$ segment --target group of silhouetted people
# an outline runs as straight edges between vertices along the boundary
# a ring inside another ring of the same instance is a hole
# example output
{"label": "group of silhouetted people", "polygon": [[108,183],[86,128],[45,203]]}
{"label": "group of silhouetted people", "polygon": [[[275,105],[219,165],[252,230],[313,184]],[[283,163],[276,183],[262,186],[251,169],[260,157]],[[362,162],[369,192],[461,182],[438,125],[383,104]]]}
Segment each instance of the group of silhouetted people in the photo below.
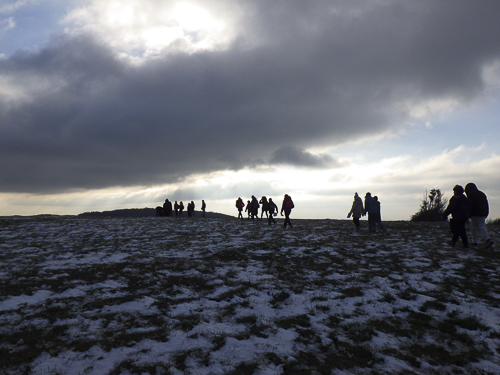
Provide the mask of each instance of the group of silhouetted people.
{"label": "group of silhouetted people", "polygon": [[[477,247],[479,239],[479,234],[485,242],[485,248],[492,248],[494,244],[488,233],[486,226],[486,219],[489,214],[489,207],[486,195],[481,191],[477,187],[474,183],[468,183],[464,188],[457,184],[453,189],[453,195],[450,199],[447,207],[442,214],[445,221],[450,214],[450,230],[453,236],[449,243],[453,248],[460,237],[464,248],[469,248],[469,243],[466,231],[465,225],[470,219],[471,229],[472,244]],[[360,218],[368,214],[368,220],[369,232],[375,233],[377,225],[382,231],[384,227],[381,220],[381,206],[377,196],[372,196],[370,192],[366,192],[364,203],[357,193],[355,193],[351,209],[347,217],[352,217],[356,230],[360,230]]]}
{"label": "group of silhouetted people", "polygon": [[[173,205],[167,198],[162,206],[156,207],[156,216],[160,216],[171,217],[173,216],[178,217],[182,217],[184,216],[183,212],[185,207],[182,201],[175,201]],[[187,217],[195,217],[195,204],[192,200],[187,206]],[[201,209],[202,213],[202,217],[205,217],[206,205],[205,201],[203,199],[202,202]]]}
{"label": "group of silhouetted people", "polygon": [[474,183],[468,183],[464,188],[457,184],[453,189],[453,195],[450,199],[447,207],[443,213],[443,219],[446,219],[451,213],[450,228],[453,236],[449,244],[454,247],[459,238],[461,237],[463,248],[469,248],[469,243],[465,226],[466,222],[470,219],[471,224],[471,228],[472,245],[477,246],[479,240],[478,235],[480,234],[485,243],[486,248],[492,248],[493,244],[486,227],[486,219],[489,214],[489,205],[486,195],[481,191],[477,187]]}
{"label": "group of silhouetted people", "polygon": [[364,204],[363,205],[363,201],[356,191],[354,196],[354,200],[350,211],[347,216],[347,218],[353,217],[353,222],[357,230],[361,229],[360,228],[360,218],[363,216],[368,215],[368,219],[369,231],[373,233],[376,232],[376,226],[383,230],[384,228],[381,219],[381,204],[378,200],[378,196],[372,196],[370,192],[366,192]]}
{"label": "group of silhouetted people", "polygon": [[[276,224],[274,217],[278,215],[278,207],[271,198],[264,196],[259,201],[253,194],[250,201],[249,199],[245,205],[241,197],[238,198],[235,205],[238,210],[238,218],[243,219],[243,209],[248,215],[248,219],[259,219],[258,212],[260,208],[261,214],[260,219],[262,220],[265,213],[269,225]],[[294,208],[294,204],[291,198],[288,194],[285,194],[281,208],[281,215],[285,215],[284,229],[288,224],[291,228],[292,226],[290,219],[291,210]]]}

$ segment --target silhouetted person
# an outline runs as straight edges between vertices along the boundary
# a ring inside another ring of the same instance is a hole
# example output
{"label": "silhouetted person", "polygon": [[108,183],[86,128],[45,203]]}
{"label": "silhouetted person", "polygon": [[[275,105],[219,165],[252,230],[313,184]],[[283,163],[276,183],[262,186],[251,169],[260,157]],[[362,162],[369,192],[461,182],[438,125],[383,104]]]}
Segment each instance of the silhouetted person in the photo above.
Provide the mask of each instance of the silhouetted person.
{"label": "silhouetted person", "polygon": [[464,194],[463,186],[457,185],[453,188],[454,195],[450,199],[447,207],[443,214],[443,218],[446,219],[451,213],[452,217],[450,221],[450,225],[453,235],[452,240],[448,243],[454,247],[460,236],[462,240],[463,248],[468,248],[468,240],[465,227],[465,223],[469,220],[470,214],[470,202]]}
{"label": "silhouetted person", "polygon": [[261,211],[261,219],[262,219],[265,212],[266,216],[267,218],[268,216],[268,204],[269,204],[267,199],[266,196],[263,196],[259,202],[262,206]]}
{"label": "silhouetted person", "polygon": [[485,239],[486,248],[490,248],[493,247],[493,242],[491,239],[487,230],[485,221],[489,213],[489,204],[486,195],[481,191],[477,187],[474,183],[468,183],[465,187],[465,192],[470,202],[471,206],[470,216],[471,222],[471,229],[472,245],[478,245],[478,231],[480,234],[484,241]]}
{"label": "silhouetted person", "polygon": [[283,211],[285,213],[285,217],[284,228],[286,228],[288,224],[291,228],[292,226],[292,222],[291,224],[290,217],[291,211],[294,207],[294,204],[291,198],[288,194],[285,194],[281,209],[281,215],[283,215]]}
{"label": "silhouetted person", "polygon": [[360,228],[360,219],[362,215],[363,217],[364,208],[362,199],[359,196],[357,192],[356,192],[354,196],[354,200],[350,211],[348,214],[347,218],[353,217],[353,222],[357,230],[361,229]]}
{"label": "silhouetted person", "polygon": [[190,205],[192,206],[190,208],[191,212],[191,217],[195,217],[195,205],[194,201],[191,201]]}
{"label": "silhouetted person", "polygon": [[179,216],[182,217],[183,217],[183,215],[184,205],[182,201],[180,201],[179,204]]}
{"label": "silhouetted person", "polygon": [[235,205],[238,210],[238,218],[244,219],[243,218],[242,212],[245,205],[240,196],[236,201],[236,205]]}
{"label": "silhouetted person", "polygon": [[375,215],[375,222],[380,229],[384,231],[384,227],[381,218],[381,204],[378,200],[378,196],[374,196],[375,204],[376,202],[377,211]]}
{"label": "silhouetted person", "polygon": [[268,221],[270,226],[272,223],[276,224],[276,222],[274,218],[276,212],[277,215],[278,209],[277,205],[273,202],[272,198],[269,198],[267,206],[268,216]]}
{"label": "silhouetted person", "polygon": [[203,200],[202,199],[202,204],[201,208],[202,212],[202,217],[205,217],[206,205],[205,201]]}
{"label": "silhouetted person", "polygon": [[248,212],[248,219],[250,219],[251,215],[251,203],[249,199],[247,202],[247,204],[245,210],[245,212]]}
{"label": "silhouetted person", "polygon": [[179,203],[178,205],[177,201],[175,201],[174,206],[175,216],[178,217]]}
{"label": "silhouetted person", "polygon": [[251,216],[253,220],[256,216],[258,218],[259,203],[256,197],[252,195],[251,206]]}
{"label": "silhouetted person", "polygon": [[166,199],[163,205],[163,215],[167,217],[173,216],[172,215],[172,206],[171,202],[167,199]]}
{"label": "silhouetted person", "polygon": [[369,230],[370,232],[374,232],[377,230],[375,229],[376,223],[376,216],[378,208],[378,207],[374,198],[372,197],[370,192],[367,192],[365,196],[364,209],[364,214],[368,213],[368,220]]}

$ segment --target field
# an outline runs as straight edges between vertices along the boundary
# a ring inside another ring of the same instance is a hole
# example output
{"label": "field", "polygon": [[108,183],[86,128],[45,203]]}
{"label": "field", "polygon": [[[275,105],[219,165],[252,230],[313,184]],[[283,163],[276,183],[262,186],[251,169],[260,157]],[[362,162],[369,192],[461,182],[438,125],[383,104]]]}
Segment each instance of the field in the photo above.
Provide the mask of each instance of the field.
{"label": "field", "polygon": [[[47,217],[0,217],[0,374],[11,374],[382,374],[500,374],[500,250],[450,248],[446,243],[450,238],[447,223],[387,222],[385,232],[369,234],[364,220],[362,231],[356,232],[350,221],[320,220],[292,220],[295,227],[268,226],[266,222],[230,219],[119,218]],[[489,226],[495,244],[500,244],[500,226]]]}

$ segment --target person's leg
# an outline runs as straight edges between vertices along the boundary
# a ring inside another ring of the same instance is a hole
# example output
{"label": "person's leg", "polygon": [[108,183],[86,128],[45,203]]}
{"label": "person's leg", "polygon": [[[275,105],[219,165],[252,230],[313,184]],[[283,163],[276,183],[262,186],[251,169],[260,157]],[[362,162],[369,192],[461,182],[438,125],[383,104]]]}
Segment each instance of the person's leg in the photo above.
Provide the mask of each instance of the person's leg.
{"label": "person's leg", "polygon": [[478,228],[480,220],[480,217],[474,216],[472,216],[471,219],[471,223],[470,227],[471,233],[471,239],[473,244],[477,244],[478,242]]}
{"label": "person's leg", "polygon": [[465,226],[465,222],[459,222],[457,227],[459,236],[461,237],[463,246],[464,248],[468,248],[468,240],[466,231]]}
{"label": "person's leg", "polygon": [[486,226],[486,217],[477,217],[477,228],[484,241],[488,242],[488,240],[491,240]]}
{"label": "person's leg", "polygon": [[368,213],[368,218],[369,230],[370,232],[375,231],[375,221],[374,214],[372,214]]}
{"label": "person's leg", "polygon": [[353,221],[355,226],[357,230],[360,228],[360,219],[355,217],[353,217]]}

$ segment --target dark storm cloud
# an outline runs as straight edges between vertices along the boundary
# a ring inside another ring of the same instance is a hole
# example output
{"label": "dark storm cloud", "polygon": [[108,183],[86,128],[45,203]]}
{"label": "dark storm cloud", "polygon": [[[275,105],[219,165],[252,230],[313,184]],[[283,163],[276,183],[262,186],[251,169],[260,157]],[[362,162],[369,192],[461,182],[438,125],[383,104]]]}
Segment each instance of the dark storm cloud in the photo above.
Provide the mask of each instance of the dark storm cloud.
{"label": "dark storm cloud", "polygon": [[497,20],[500,2],[442,1],[292,1],[252,2],[239,1],[245,17],[238,23],[241,34],[228,50],[185,54],[171,52],[139,66],[131,66],[116,58],[110,49],[91,36],[60,37],[38,52],[21,52],[0,61],[0,76],[27,87],[29,98],[17,99],[0,96],[0,175],[0,191],[47,192],[132,185],[146,185],[172,182],[189,174],[258,165],[264,160],[320,168],[333,161],[304,151],[309,146],[335,144],[395,129],[410,119],[406,109],[397,105],[402,101],[415,102],[446,98],[470,100],[483,91],[482,68],[500,57],[500,24]]}

